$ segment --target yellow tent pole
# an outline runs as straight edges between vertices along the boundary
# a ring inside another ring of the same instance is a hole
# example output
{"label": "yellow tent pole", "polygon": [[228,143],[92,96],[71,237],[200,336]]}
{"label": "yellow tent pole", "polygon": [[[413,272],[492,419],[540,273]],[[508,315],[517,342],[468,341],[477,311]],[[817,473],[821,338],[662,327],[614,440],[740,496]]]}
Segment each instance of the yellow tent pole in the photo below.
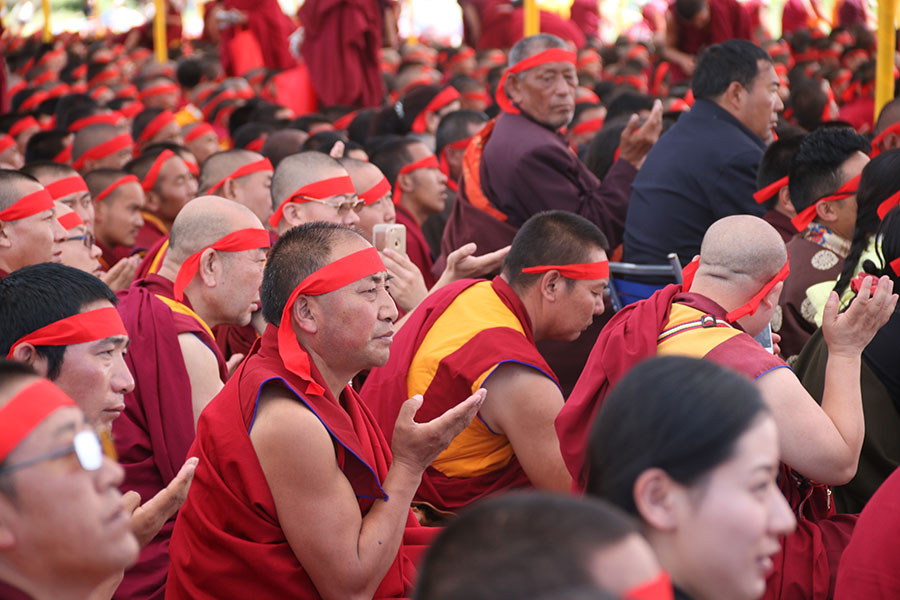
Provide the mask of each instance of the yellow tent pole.
{"label": "yellow tent pole", "polygon": [[526,37],[540,33],[539,8],[537,4],[537,0],[524,0],[524,36]]}
{"label": "yellow tent pole", "polygon": [[45,43],[51,43],[53,38],[51,29],[50,18],[51,9],[49,0],[42,0],[42,4],[44,20],[42,40]]}
{"label": "yellow tent pole", "polygon": [[165,0],[154,0],[156,12],[153,25],[153,34],[155,58],[160,63],[165,63],[168,59],[166,33],[166,11]]}
{"label": "yellow tent pole", "polygon": [[894,98],[894,59],[896,46],[895,31],[895,26],[897,10],[897,0],[879,0],[877,9],[878,17],[877,51],[875,110],[876,120],[883,106]]}
{"label": "yellow tent pole", "polygon": [[415,33],[414,24],[415,26],[414,17],[414,0],[409,0],[407,3],[408,15],[408,19],[409,33],[407,37],[407,42],[411,45],[416,43],[417,39]]}

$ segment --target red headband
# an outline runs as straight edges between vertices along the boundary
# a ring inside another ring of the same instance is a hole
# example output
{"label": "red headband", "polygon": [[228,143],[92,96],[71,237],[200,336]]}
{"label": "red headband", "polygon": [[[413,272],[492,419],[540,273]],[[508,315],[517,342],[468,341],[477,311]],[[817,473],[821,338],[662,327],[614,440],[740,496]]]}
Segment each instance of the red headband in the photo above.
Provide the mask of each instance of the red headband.
{"label": "red headband", "polygon": [[592,91],[588,90],[587,91],[583,91],[581,97],[576,97],[575,102],[576,105],[580,104],[589,103],[600,104],[600,99],[598,95]]}
{"label": "red headband", "polygon": [[439,167],[441,171],[447,178],[446,184],[453,192],[458,192],[458,183],[451,178],[449,162],[446,155],[447,149],[451,148],[464,151],[474,136],[470,137],[464,138],[448,144],[442,148],[439,158]]}
{"label": "red headband", "polygon": [[[407,174],[420,169],[433,168],[440,170],[440,164],[436,156],[431,155],[409,164],[401,168],[398,174],[399,175]],[[393,201],[395,205],[399,205],[402,197],[402,191],[399,185],[394,185]]]}
{"label": "red headband", "polygon": [[654,73],[653,80],[650,91],[651,95],[661,95],[662,88],[666,75],[670,72],[671,66],[669,62],[663,61],[659,65]]}
{"label": "red headband", "polygon": [[816,215],[816,208],[820,203],[842,200],[856,194],[858,190],[859,182],[861,175],[857,176],[849,180],[836,191],[832,194],[822,197],[811,205],[799,213],[791,221],[795,228],[800,232],[804,231],[809,224],[813,221]]}
{"label": "red headband", "polygon": [[278,329],[278,339],[279,353],[286,368],[309,383],[301,393],[321,395],[326,391],[312,379],[309,355],[300,347],[293,329],[291,314],[294,303],[300,294],[314,296],[332,292],[361,279],[385,271],[385,267],[376,248],[369,247],[346,256],[326,265],[303,279],[290,295],[283,309]]}
{"label": "red headband", "polygon": [[138,99],[142,101],[147,98],[158,95],[171,94],[177,95],[179,90],[178,86],[173,83],[161,83],[145,88],[138,93]]}
{"label": "red headband", "polygon": [[246,144],[245,149],[253,151],[259,153],[261,153],[263,147],[267,138],[267,135],[255,139]]}
{"label": "red headband", "polygon": [[877,213],[880,219],[883,220],[887,214],[892,209],[900,203],[900,190],[886,199],[878,206]]}
{"label": "red headband", "polygon": [[26,386],[20,391],[8,402],[0,408],[0,462],[4,461],[12,450],[49,416],[60,408],[75,406],[71,398],[62,391],[56,385],[45,379],[39,379]]}
{"label": "red headband", "polygon": [[138,101],[135,101],[131,103],[123,106],[119,108],[120,114],[127,118],[132,118],[141,112],[145,109],[144,105]]}
{"label": "red headband", "polygon": [[140,182],[136,176],[130,174],[119,178],[97,195],[94,199],[95,202],[100,202],[115,191],[117,189],[123,185],[130,183],[136,183],[140,184]]}
{"label": "red headband", "polygon": [[16,137],[28,129],[34,127],[40,128],[40,124],[38,122],[33,116],[29,115],[22,118],[15,122],[10,128],[8,134],[13,137]]}
{"label": "red headband", "polygon": [[5,222],[14,221],[32,216],[41,212],[55,208],[53,200],[47,190],[42,188],[42,189],[22,197],[4,210],[0,211],[0,220]]}
{"label": "red headband", "polygon": [[57,48],[47,52],[38,60],[37,65],[43,65],[45,64],[54,58],[61,56],[65,52],[63,48]]}
{"label": "red headband", "polygon": [[115,98],[121,98],[136,99],[138,94],[137,88],[134,85],[130,84],[121,88],[115,92]]}
{"label": "red headband", "polygon": [[413,122],[411,129],[414,133],[425,133],[426,129],[426,119],[427,115],[432,114],[438,111],[454,101],[458,100],[460,96],[458,91],[453,86],[447,86],[432,98],[425,107],[416,117]]}
{"label": "red headband", "polygon": [[184,290],[197,273],[202,255],[208,249],[231,252],[243,251],[270,247],[270,234],[264,229],[248,228],[235,231],[223,237],[214,243],[193,254],[184,261],[178,271],[174,284],[174,299],[179,302],[183,301]]}
{"label": "red headband", "polygon": [[233,90],[225,89],[209,99],[209,100],[205,105],[202,111],[205,119],[209,119],[220,103],[226,100],[237,98],[237,94]]}
{"label": "red headband", "polygon": [[391,191],[391,186],[386,177],[382,176],[381,180],[364,192],[358,194],[358,197],[363,200],[365,205],[368,206],[375,203]]}
{"label": "red headband", "polygon": [[101,144],[91,147],[87,151],[74,161],[73,166],[75,169],[81,171],[87,160],[99,160],[122,150],[133,146],[133,141],[129,133],[122,133]]}
{"label": "red headband", "polygon": [[[742,306],[730,312],[726,315],[726,319],[729,323],[733,323],[744,316],[755,313],[762,300],[774,287],[777,283],[785,280],[789,274],[790,270],[790,262],[789,258],[781,269],[758,293]],[[698,256],[683,268],[682,274],[683,278],[682,291],[690,291],[694,277],[700,265],[700,258]]]}
{"label": "red headband", "polygon": [[159,154],[152,164],[148,172],[142,182],[142,188],[146,193],[153,189],[159,176],[161,169],[165,162],[172,158],[177,158],[176,154],[170,150],[166,149]]}
{"label": "red headband", "polygon": [[337,119],[333,123],[333,125],[336,130],[346,130],[358,114],[360,110],[355,110],[348,113]]}
{"label": "red headband", "polygon": [[[331,178],[308,184],[299,188],[288,197],[269,218],[269,222],[272,227],[277,227],[281,220],[283,215],[283,209],[289,203],[294,202],[297,197],[311,198],[319,200],[335,196],[348,194],[352,195],[356,193],[352,180],[347,174],[343,176]],[[307,200],[301,200],[302,203]]]}
{"label": "red headband", "polygon": [[94,100],[99,100],[100,96],[106,91],[113,92],[110,87],[102,85],[92,90],[89,94]]}
{"label": "red headband", "polygon": [[36,346],[63,346],[95,341],[116,336],[127,336],[127,332],[117,310],[113,306],[76,314],[51,323],[30,333],[16,341],[11,347],[7,355],[8,360],[12,358],[13,353],[17,346],[26,342]]}
{"label": "red headband", "polygon": [[265,171],[273,171],[274,168],[268,158],[263,159],[246,164],[238,168],[208,189],[207,194],[213,194],[214,191],[223,186],[230,179],[235,179],[258,172]]}
{"label": "red headband", "polygon": [[53,162],[55,162],[63,164],[67,164],[71,162],[72,150],[72,143],[70,142],[53,158]]}
{"label": "red headband", "polygon": [[80,217],[77,212],[72,211],[57,218],[58,223],[67,231],[75,228],[80,225],[85,225],[84,221]]}
{"label": "red headband", "polygon": [[487,105],[491,105],[491,99],[490,95],[483,91],[472,91],[468,92],[461,93],[461,98],[471,101],[478,101],[482,102]]}
{"label": "red headband", "polygon": [[169,110],[165,110],[151,120],[146,126],[139,136],[137,140],[144,142],[151,140],[160,130],[169,124],[176,121],[173,113]]}
{"label": "red headband", "polygon": [[605,121],[605,117],[601,117],[593,119],[589,119],[578,123],[572,128],[571,133],[578,134],[590,133],[598,131],[602,128]]}
{"label": "red headband", "polygon": [[101,83],[109,80],[116,79],[120,76],[120,72],[118,68],[112,67],[104,70],[98,73],[88,81],[88,87],[93,88]]}
{"label": "red headband", "polygon": [[609,268],[609,262],[605,260],[591,263],[564,265],[547,265],[528,267],[522,269],[522,273],[533,274],[545,273],[554,270],[558,271],[562,276],[570,279],[591,280],[608,278],[610,273]]}
{"label": "red headband", "polygon": [[454,65],[464,60],[474,57],[476,53],[474,49],[470,47],[465,47],[448,59],[446,64],[449,66]]}
{"label": "red headband", "polygon": [[889,126],[871,141],[872,146],[871,157],[873,158],[881,152],[879,145],[885,138],[888,134],[900,134],[900,121],[899,121]]}
{"label": "red headband", "polygon": [[122,117],[120,113],[113,112],[111,113],[93,115],[78,119],[70,124],[69,131],[73,133],[77,132],[89,126],[99,124],[118,125],[121,121]]}
{"label": "red headband", "polygon": [[4,153],[8,149],[16,145],[16,142],[14,138],[6,134],[0,134],[0,154]]}
{"label": "red headband", "polygon": [[890,267],[896,275],[900,275],[900,258],[899,258],[892,260],[889,264]]}
{"label": "red headband", "polygon": [[184,138],[185,143],[189,143],[194,141],[205,135],[212,133],[215,134],[215,131],[209,123],[204,122],[200,122],[187,133]]}
{"label": "red headband", "polygon": [[46,190],[54,201],[77,192],[85,192],[89,191],[84,179],[78,175],[73,175],[58,180],[44,186]]}
{"label": "red headband", "polygon": [[517,114],[520,112],[512,103],[505,91],[505,83],[509,74],[517,74],[535,67],[550,63],[561,62],[566,62],[575,65],[576,61],[576,57],[575,53],[568,50],[553,48],[541,52],[522,60],[505,70],[498,85],[495,99],[501,110],[508,113]]}
{"label": "red headband", "polygon": [[776,195],[783,188],[788,185],[789,180],[788,176],[785,176],[769,184],[753,194],[753,197],[757,204],[761,204],[767,201]]}
{"label": "red headband", "polygon": [[576,68],[580,69],[591,64],[595,63],[600,62],[600,56],[595,52],[586,52],[582,57],[577,59]]}

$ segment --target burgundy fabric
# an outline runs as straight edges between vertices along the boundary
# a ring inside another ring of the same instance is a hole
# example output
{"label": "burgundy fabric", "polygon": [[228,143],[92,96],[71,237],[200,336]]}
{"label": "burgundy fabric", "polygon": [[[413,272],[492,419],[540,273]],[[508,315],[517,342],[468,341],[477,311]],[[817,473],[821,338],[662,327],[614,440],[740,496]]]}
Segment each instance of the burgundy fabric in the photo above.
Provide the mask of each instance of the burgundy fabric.
{"label": "burgundy fabric", "polygon": [[[521,7],[511,8],[507,2],[495,2],[485,9],[482,24],[481,35],[475,47],[479,50],[495,48],[508,49],[524,37],[524,11]],[[539,14],[539,28],[542,33],[550,33],[574,44],[576,48],[583,48],[586,44],[585,34],[573,20],[566,19],[555,13],[541,10]]]}
{"label": "burgundy fabric", "polygon": [[[135,245],[131,248],[119,247],[115,250],[118,256],[129,256],[136,251],[145,251],[149,249],[159,242],[159,239],[166,236],[168,232],[159,228],[155,223],[145,218],[144,224],[137,233]],[[120,254],[119,250],[126,252],[122,255]]]}
{"label": "burgundy fabric", "polygon": [[378,55],[382,42],[382,23],[381,2],[358,0],[307,0],[298,13],[305,30],[302,52],[308,66],[314,89],[322,105],[343,105],[357,107],[376,107],[382,103],[384,90],[378,59]]}
{"label": "burgundy fabric", "polygon": [[420,226],[411,213],[401,205],[396,205],[396,222],[405,226],[407,234],[407,255],[423,274],[426,286],[429,290],[436,282],[436,276],[433,270],[433,262],[430,249]]}
{"label": "burgundy fabric", "polygon": [[[135,380],[135,391],[125,395],[125,412],[113,423],[113,435],[120,462],[125,470],[125,479],[121,487],[123,491],[136,490],[145,502],[170,483],[188,457],[188,450],[194,438],[194,424],[190,382],[177,338],[180,333],[193,333],[216,354],[222,379],[226,376],[225,363],[215,343],[196,320],[189,316],[176,313],[154,295],[158,294],[171,298],[173,294],[173,282],[156,275],[150,275],[119,294],[118,308],[131,340],[126,362]],[[114,597],[122,600],[163,599],[165,592],[165,583],[168,570],[168,547],[175,521],[174,517],[167,522],[154,540],[142,550],[137,564],[128,570]]]}
{"label": "burgundy fabric", "polygon": [[[317,598],[321,597],[294,554],[278,522],[274,500],[249,436],[261,388],[268,383],[278,385],[302,402],[320,420],[333,439],[339,467],[356,493],[361,513],[365,515],[377,499],[386,497],[381,485],[390,464],[391,453],[372,416],[350,386],[344,388],[340,403],[327,390],[324,396],[300,395],[296,390],[305,388],[307,383],[285,369],[277,349],[277,328],[270,325],[247,359],[199,417],[197,438],[190,453],[200,459],[188,498],[180,513],[171,546],[172,565],[167,590],[169,600],[218,600],[224,598]],[[401,550],[375,594],[376,598],[398,597],[409,592],[416,576],[412,557],[421,554],[421,545],[438,530],[420,527],[410,511]],[[326,388],[319,371],[312,365],[313,378]]]}
{"label": "burgundy fabric", "polygon": [[[290,53],[288,39],[297,26],[284,14],[276,0],[223,0],[222,5],[225,9],[236,9],[242,11],[247,17],[246,27],[256,35],[267,68],[277,70],[290,68],[297,62]],[[221,32],[222,63],[227,72],[232,75],[231,59],[224,50],[238,30],[233,27]]]}
{"label": "burgundy fabric", "polygon": [[[738,38],[752,41],[752,18],[746,7],[736,0],[709,0],[710,21],[703,27],[698,28],[675,16],[678,30],[677,34],[676,49],[691,55],[699,55],[706,47],[723,42],[729,39]],[[680,81],[689,77],[677,66],[673,64],[672,69],[672,75],[673,81]],[[669,11],[674,13],[674,0],[670,3]]]}
{"label": "burgundy fabric", "polygon": [[[155,241],[152,246],[150,246],[139,265],[135,275],[135,280],[142,279],[151,274],[149,269],[161,250],[163,245],[167,243],[170,235],[166,234]],[[163,256],[157,266],[157,270],[162,263],[161,262],[165,254],[163,251]]]}
{"label": "burgundy fabric", "polygon": [[255,328],[251,325],[244,326],[230,325],[221,325],[213,328],[213,331],[216,342],[222,354],[227,360],[236,354],[242,354],[246,356],[259,336]]}

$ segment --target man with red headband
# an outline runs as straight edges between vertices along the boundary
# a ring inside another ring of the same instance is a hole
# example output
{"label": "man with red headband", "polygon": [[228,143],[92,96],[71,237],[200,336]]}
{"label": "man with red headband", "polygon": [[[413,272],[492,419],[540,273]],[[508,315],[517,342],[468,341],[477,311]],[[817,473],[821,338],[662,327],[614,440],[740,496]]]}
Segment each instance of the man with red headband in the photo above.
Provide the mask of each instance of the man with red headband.
{"label": "man with red headband", "polygon": [[891,101],[884,105],[879,114],[873,130],[872,151],[871,156],[873,157],[882,152],[889,150],[900,148],[900,98]]}
{"label": "man with red headband", "polygon": [[202,164],[199,177],[198,193],[205,195],[215,194],[243,205],[250,209],[264,224],[272,214],[272,205],[270,191],[274,169],[271,163],[259,153],[243,149],[236,149],[216,153],[208,157]]}
{"label": "man with red headband", "polygon": [[84,180],[75,169],[67,165],[54,162],[37,162],[26,165],[21,171],[35,178],[48,191],[55,202],[60,202],[75,211],[83,221],[89,231],[93,232],[94,220],[94,208],[90,192]]}
{"label": "man with red headband", "polygon": [[226,597],[309,598],[400,597],[411,593],[418,549],[434,531],[419,527],[409,506],[425,468],[473,418],[485,395],[478,391],[459,406],[429,422],[413,421],[422,398],[410,399],[401,409],[390,448],[368,410],[348,383],[358,372],[387,362],[397,311],[386,289],[386,273],[377,252],[354,231],[331,223],[310,223],[284,232],[269,256],[262,286],[263,312],[269,324],[259,344],[201,416],[193,452],[201,458],[195,486],[180,514],[171,546],[172,565],[167,588],[168,599],[210,599]]}
{"label": "man with red headband", "polygon": [[621,243],[631,181],[661,131],[662,107],[657,105],[644,125],[639,128],[638,117],[634,115],[622,135],[619,158],[601,183],[571,151],[559,130],[571,121],[574,112],[576,83],[575,56],[561,39],[549,34],[539,34],[520,40],[509,53],[509,68],[498,89],[498,99],[502,112],[495,122],[481,130],[467,149],[463,161],[459,197],[445,231],[442,243],[442,258],[466,242],[475,241],[480,251],[492,251],[509,244],[518,228],[531,216],[547,209],[568,210],[588,219],[602,230],[613,248]]}
{"label": "man with red headband", "polygon": [[55,219],[53,200],[49,193],[34,178],[16,171],[0,170],[0,279],[20,268],[34,264],[53,261],[59,262],[61,249],[60,245],[67,236],[65,231]]}
{"label": "man with red headband", "polygon": [[94,200],[95,221],[94,226],[95,241],[102,251],[101,266],[115,278],[106,282],[113,289],[125,289],[130,285],[140,261],[140,255],[117,260],[113,250],[119,247],[130,248],[136,244],[137,235],[144,223],[142,215],[145,200],[139,179],[122,170],[105,168],[88,172],[84,178]]}
{"label": "man with red headband", "polygon": [[75,134],[72,146],[72,166],[79,172],[83,174],[101,168],[111,168],[120,169],[133,158],[134,143],[130,135],[117,126],[106,124],[98,124],[86,127]]}
{"label": "man with red headband", "polygon": [[351,179],[346,170],[332,157],[324,153],[310,151],[287,156],[278,164],[271,181],[272,212],[267,224],[280,235],[294,226],[315,221],[323,221],[357,228],[359,221],[359,213],[364,203],[357,195]]}
{"label": "man with red headband", "polygon": [[854,520],[825,518],[835,514],[827,486],[847,483],[856,471],[864,434],[864,424],[859,382],[861,352],[892,313],[897,302],[890,279],[867,280],[852,307],[839,315],[837,293],[832,294],[826,307],[823,329],[829,350],[824,397],[820,405],[808,393],[785,363],[751,338],[765,329],[773,315],[790,265],[783,242],[773,228],[759,218],[741,215],[724,218],[713,224],[704,237],[699,258],[687,268],[684,286],[671,285],[617,313],[602,331],[582,375],[555,422],[563,455],[572,475],[582,484],[585,443],[594,415],[613,386],[638,362],[653,355],[685,355],[714,361],[754,380],[778,425],[784,466],[778,483],[793,508],[802,518],[796,532],[783,540],[784,550],[769,580],[770,590],[797,589],[800,597],[813,597],[828,590],[832,562],[846,543]]}
{"label": "man with red headband", "polygon": [[121,493],[116,488],[122,481],[122,469],[104,455],[100,440],[72,399],[49,381],[39,378],[26,366],[0,360],[0,528],[4,533],[4,542],[0,548],[0,585],[4,599],[21,597],[43,600],[62,598],[93,598],[98,587],[120,574],[138,556],[138,543],[132,531]]}
{"label": "man with red headband", "polygon": [[797,231],[791,221],[796,215],[796,211],[791,203],[788,184],[791,161],[804,139],[804,135],[784,136],[771,143],[763,154],[756,177],[758,190],[753,195],[754,200],[765,208],[767,212],[761,217],[777,230],[786,244],[797,235]]}
{"label": "man with red headband", "polygon": [[131,130],[131,134],[135,141],[137,148],[141,152],[152,144],[164,142],[183,144],[181,129],[172,111],[160,108],[147,108],[134,117]]}
{"label": "man with red headband", "polygon": [[792,223],[799,234],[786,244],[790,259],[791,276],[785,283],[773,321],[773,331],[779,332],[781,355],[791,365],[819,325],[815,315],[821,308],[821,303],[812,302],[808,294],[811,287],[828,281],[829,292],[840,275],[853,238],[857,212],[856,192],[862,170],[869,161],[867,139],[848,128],[823,128],[810,133],[803,141],[791,163],[789,178],[789,196],[796,213]]}
{"label": "man with red headband", "polygon": [[[148,498],[169,484],[186,458],[194,437],[196,420],[208,401],[220,391],[232,365],[227,365],[213,338],[212,327],[222,324],[247,325],[259,304],[259,287],[270,237],[254,214],[243,206],[213,195],[195,199],[177,217],[172,227],[171,242],[159,272],[137,281],[122,295],[119,310],[134,345],[126,358],[135,378],[135,392],[126,395],[124,415],[114,424],[115,441],[121,462],[126,470],[125,486]],[[168,542],[175,521],[171,519],[142,554],[138,564],[127,573],[118,593],[123,598],[163,598],[168,562]]]}
{"label": "man with red headband", "polygon": [[471,279],[453,283],[428,296],[397,335],[389,364],[371,372],[361,394],[389,439],[401,403],[412,394],[424,395],[422,417],[440,414],[483,386],[489,393],[477,419],[430,465],[415,499],[443,511],[457,511],[487,495],[518,487],[534,487],[566,492],[572,485],[561,456],[553,422],[565,400],[554,375],[534,344],[541,339],[573,341],[603,312],[602,294],[608,282],[607,241],[597,227],[581,217],[562,211],[549,211],[533,217],[518,231],[499,277],[490,282]]}

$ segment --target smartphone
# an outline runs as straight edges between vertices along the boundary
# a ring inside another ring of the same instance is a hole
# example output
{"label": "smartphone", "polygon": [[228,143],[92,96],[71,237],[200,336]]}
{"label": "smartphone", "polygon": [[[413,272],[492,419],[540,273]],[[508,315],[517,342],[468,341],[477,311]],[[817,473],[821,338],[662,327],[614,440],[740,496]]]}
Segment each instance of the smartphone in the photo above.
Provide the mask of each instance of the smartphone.
{"label": "smartphone", "polygon": [[388,248],[405,255],[407,247],[406,244],[407,239],[406,228],[403,224],[378,224],[373,227],[373,244],[377,250],[382,251]]}
{"label": "smartphone", "polygon": [[773,345],[771,325],[767,324],[764,330],[757,334],[754,338],[760,345],[770,353],[774,354],[774,349]]}

